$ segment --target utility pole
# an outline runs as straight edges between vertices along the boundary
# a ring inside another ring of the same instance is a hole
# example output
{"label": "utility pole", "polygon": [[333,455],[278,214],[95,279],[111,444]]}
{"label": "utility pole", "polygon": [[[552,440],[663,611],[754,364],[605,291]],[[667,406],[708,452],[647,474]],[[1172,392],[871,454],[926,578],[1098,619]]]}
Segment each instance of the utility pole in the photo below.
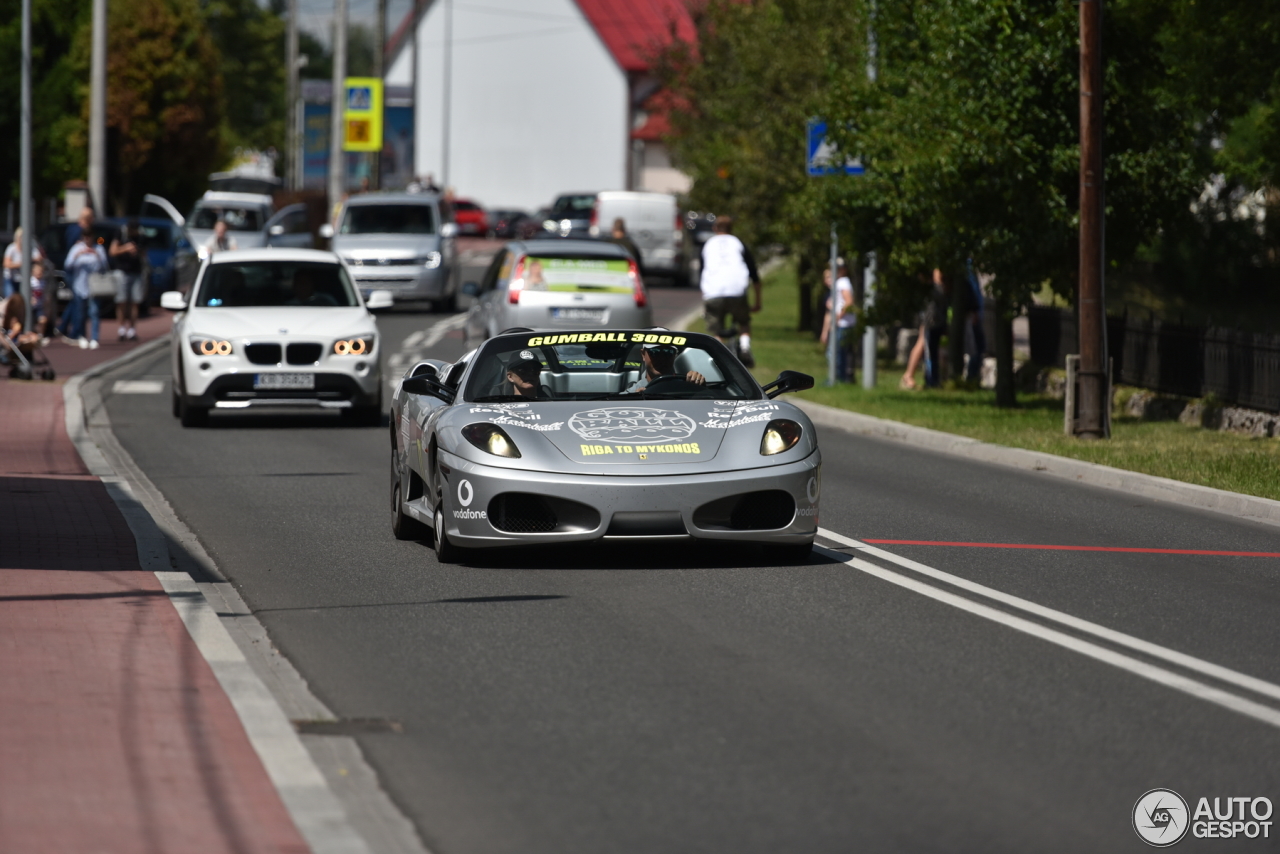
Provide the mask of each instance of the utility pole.
{"label": "utility pole", "polygon": [[411,44],[411,84],[412,124],[413,132],[412,136],[410,182],[416,182],[420,173],[418,153],[420,143],[421,113],[419,108],[420,80],[419,30],[421,19],[418,13],[421,0],[414,0],[413,5]]}
{"label": "utility pole", "polygon": [[[385,57],[387,0],[377,0],[377,9],[375,31],[374,60],[373,76],[385,82]],[[382,174],[381,151],[372,153],[371,161],[371,177],[370,184],[371,188],[377,190],[382,188]],[[384,99],[383,121],[385,126],[385,101]]]}
{"label": "utility pole", "polygon": [[443,85],[442,136],[442,169],[441,188],[447,192],[450,184],[451,86],[452,56],[452,0],[444,0]]}
{"label": "utility pole", "polygon": [[829,265],[831,286],[829,299],[830,303],[827,348],[828,369],[827,386],[834,386],[838,384],[839,332],[838,327],[839,315],[842,309],[838,284],[838,243],[837,224],[832,222],[830,228],[830,248]]}
{"label": "utility pole", "polygon": [[[864,330],[862,345],[863,361],[862,387],[870,391],[877,386],[877,354],[878,330],[874,327],[867,325]],[[870,5],[871,18],[868,30],[867,77],[869,82],[874,84],[878,77],[878,44],[875,27],[876,5],[874,1]],[[873,249],[868,255],[864,278],[863,301],[863,316],[865,317],[874,304],[877,263],[876,253]]]}
{"label": "utility pole", "polygon": [[298,55],[299,51],[298,26],[298,0],[288,0],[287,11],[286,55],[287,81],[286,106],[286,139],[287,165],[285,185],[290,190],[300,189],[300,159],[298,129],[295,115],[297,104],[299,81]]}
{"label": "utility pole", "polygon": [[[92,205],[98,218],[106,214],[106,184],[105,165],[106,131],[106,75],[107,53],[107,0],[93,0],[92,17],[90,83],[90,106],[88,176]],[[76,216],[79,212],[67,211],[68,216]]]}
{"label": "utility pole", "polygon": [[[31,0],[22,0],[21,45],[20,189],[20,221],[23,234],[21,250],[20,289],[26,308],[23,331],[32,331],[34,320],[31,286],[32,253],[34,244],[32,214],[31,73]],[[49,304],[53,305],[52,290]]]}
{"label": "utility pole", "polygon": [[1102,0],[1080,0],[1080,162],[1078,320],[1080,357],[1077,434],[1083,439],[1109,438],[1109,378],[1105,327],[1104,276],[1103,87],[1101,41]]}
{"label": "utility pole", "polygon": [[345,190],[346,177],[344,143],[345,135],[344,112],[345,108],[347,49],[347,0],[335,0],[333,40],[333,74],[332,78],[329,183],[329,218],[332,220]]}

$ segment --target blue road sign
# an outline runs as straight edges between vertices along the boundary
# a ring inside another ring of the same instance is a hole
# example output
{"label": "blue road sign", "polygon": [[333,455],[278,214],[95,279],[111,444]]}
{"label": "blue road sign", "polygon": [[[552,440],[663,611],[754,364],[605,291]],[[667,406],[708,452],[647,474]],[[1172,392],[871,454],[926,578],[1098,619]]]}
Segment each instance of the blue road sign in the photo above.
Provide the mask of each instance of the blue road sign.
{"label": "blue road sign", "polygon": [[843,165],[834,162],[839,154],[834,145],[827,139],[827,122],[819,119],[810,119],[807,123],[807,172],[810,177],[816,177],[840,174],[853,175],[865,175],[865,168],[859,159],[850,157],[845,159]]}

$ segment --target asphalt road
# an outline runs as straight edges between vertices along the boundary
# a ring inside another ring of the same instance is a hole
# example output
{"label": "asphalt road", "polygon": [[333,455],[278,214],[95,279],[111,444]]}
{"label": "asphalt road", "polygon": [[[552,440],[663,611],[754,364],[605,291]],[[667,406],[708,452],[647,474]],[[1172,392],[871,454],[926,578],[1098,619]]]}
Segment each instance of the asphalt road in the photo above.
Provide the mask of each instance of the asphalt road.
{"label": "asphalt road", "polygon": [[[468,566],[439,566],[426,545],[395,541],[389,528],[386,428],[348,428],[326,417],[215,414],[208,429],[183,430],[170,415],[167,385],[163,395],[109,395],[107,408],[120,441],[191,528],[319,697],[342,717],[398,719],[404,732],[360,735],[361,748],[434,853],[571,852],[1142,851],[1147,848],[1130,827],[1133,804],[1146,790],[1167,786],[1189,799],[1263,795],[1280,804],[1280,562],[1278,558],[917,545],[879,546],[924,568],[826,540],[807,566],[779,569],[750,549],[626,545],[484,555]],[[825,464],[822,526],[846,538],[1280,553],[1280,529],[831,431],[821,436]],[[445,316],[398,313],[380,317],[386,358],[459,355],[461,335]],[[1266,840],[1182,840],[1178,851],[1277,850],[1277,826]],[[114,378],[166,377],[167,353],[136,363]],[[694,295],[658,291],[659,322],[669,322]],[[974,583],[1026,601],[992,598]],[[1057,612],[1124,634],[1107,635]]]}

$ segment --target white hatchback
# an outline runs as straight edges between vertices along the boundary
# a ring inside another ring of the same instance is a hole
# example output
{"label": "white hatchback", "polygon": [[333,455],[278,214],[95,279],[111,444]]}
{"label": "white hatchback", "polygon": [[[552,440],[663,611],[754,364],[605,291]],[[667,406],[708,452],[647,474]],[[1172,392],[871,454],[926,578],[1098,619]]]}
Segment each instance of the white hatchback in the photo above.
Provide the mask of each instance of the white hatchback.
{"label": "white hatchback", "polygon": [[303,407],[339,410],[359,423],[378,423],[382,413],[379,341],[376,320],[368,309],[391,306],[391,293],[376,290],[365,303],[340,259],[334,253],[309,250],[262,249],[218,252],[203,265],[189,297],[173,290],[162,295],[162,307],[177,311],[172,336],[173,413],[186,426],[202,425],[211,409],[236,410],[265,406]]}

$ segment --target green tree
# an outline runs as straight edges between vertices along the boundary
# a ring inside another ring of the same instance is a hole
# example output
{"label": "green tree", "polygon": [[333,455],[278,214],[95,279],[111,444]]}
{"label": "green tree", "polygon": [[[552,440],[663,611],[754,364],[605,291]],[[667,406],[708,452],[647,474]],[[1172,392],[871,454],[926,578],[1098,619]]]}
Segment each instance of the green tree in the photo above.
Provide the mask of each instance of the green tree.
{"label": "green tree", "polygon": [[[107,152],[107,180],[111,206],[118,215],[137,210],[144,192],[158,193],[181,205],[190,202],[206,185],[207,175],[224,160],[221,144],[222,87],[217,50],[202,25],[196,0],[134,0],[112,6],[108,29]],[[83,23],[73,49],[73,68],[87,90],[91,23]],[[87,150],[88,102],[86,97],[76,127],[67,134],[72,149]]]}
{"label": "green tree", "polygon": [[280,1],[265,7],[255,0],[201,0],[201,13],[219,56],[219,69],[223,84],[224,141],[228,154],[238,147],[265,151],[270,148],[283,149],[285,134],[285,112],[286,73],[284,58],[285,25]]}

